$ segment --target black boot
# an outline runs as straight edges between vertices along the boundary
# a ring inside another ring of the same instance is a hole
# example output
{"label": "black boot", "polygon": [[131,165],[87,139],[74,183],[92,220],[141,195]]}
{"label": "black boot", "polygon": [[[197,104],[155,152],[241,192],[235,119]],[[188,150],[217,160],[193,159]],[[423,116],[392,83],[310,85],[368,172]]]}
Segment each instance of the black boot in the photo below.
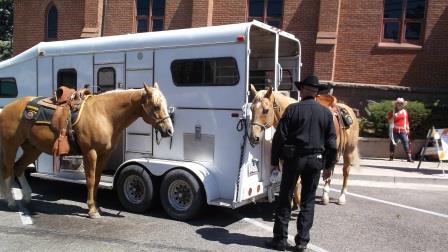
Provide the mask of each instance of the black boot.
{"label": "black boot", "polygon": [[409,153],[407,157],[407,162],[413,162],[412,157],[411,153],[410,155]]}
{"label": "black boot", "polygon": [[270,240],[266,241],[265,240],[265,245],[267,248],[279,251],[285,251],[287,247],[287,243],[286,241],[284,242],[273,239]]}
{"label": "black boot", "polygon": [[395,153],[391,152],[389,157],[389,161],[393,161],[394,159],[394,154]]}
{"label": "black boot", "polygon": [[307,245],[305,244],[298,244],[300,245],[296,245],[294,251],[299,252],[303,252],[307,251]]}

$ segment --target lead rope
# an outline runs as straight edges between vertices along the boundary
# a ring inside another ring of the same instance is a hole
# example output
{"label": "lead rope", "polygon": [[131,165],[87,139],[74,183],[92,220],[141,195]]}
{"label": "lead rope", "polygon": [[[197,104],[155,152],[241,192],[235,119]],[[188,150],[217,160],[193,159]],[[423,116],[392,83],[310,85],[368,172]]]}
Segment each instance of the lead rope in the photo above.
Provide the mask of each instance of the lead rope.
{"label": "lead rope", "polygon": [[246,141],[248,139],[251,146],[254,147],[255,145],[250,141],[247,129],[247,119],[245,118],[240,118],[240,119],[237,124],[236,131],[240,132],[244,130],[243,139],[243,141],[240,148],[240,158],[239,162],[238,175],[236,185],[236,189],[235,193],[236,193],[234,201],[237,200],[239,190],[239,186],[241,174],[241,172],[244,156]]}
{"label": "lead rope", "polygon": [[[160,144],[162,140],[162,138],[159,138],[160,131],[156,129],[155,130],[156,141],[157,145],[161,145]],[[172,135],[170,138],[170,150],[172,149],[173,137]]]}

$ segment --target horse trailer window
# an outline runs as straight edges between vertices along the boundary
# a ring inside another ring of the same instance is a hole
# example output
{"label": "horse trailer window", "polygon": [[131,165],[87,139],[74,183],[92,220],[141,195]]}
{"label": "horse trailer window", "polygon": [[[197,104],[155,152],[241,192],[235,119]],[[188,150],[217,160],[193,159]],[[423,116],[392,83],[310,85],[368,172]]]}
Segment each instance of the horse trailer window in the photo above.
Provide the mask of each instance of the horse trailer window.
{"label": "horse trailer window", "polygon": [[[274,75],[274,71],[270,70],[251,70],[249,80],[250,78],[250,83],[254,85],[257,91],[258,90],[262,90],[268,88],[269,86],[273,86]],[[292,90],[293,86],[293,76],[290,70],[286,69],[283,69],[282,74],[282,80],[279,86],[278,85],[278,90]]]}
{"label": "horse trailer window", "polygon": [[77,88],[77,73],[75,69],[60,69],[57,74],[57,84],[58,88],[61,86],[63,86],[75,89]]}
{"label": "horse trailer window", "polygon": [[103,92],[115,89],[116,74],[114,68],[112,67],[103,67],[98,70],[97,79],[98,92]]}
{"label": "horse trailer window", "polygon": [[236,85],[239,81],[239,73],[236,60],[233,58],[227,57],[225,58],[190,59],[175,60],[171,64],[171,72],[174,83],[177,86],[229,86]]}
{"label": "horse trailer window", "polygon": [[0,81],[0,98],[14,98],[18,96],[18,91],[16,83],[16,80],[13,78],[1,78]]}

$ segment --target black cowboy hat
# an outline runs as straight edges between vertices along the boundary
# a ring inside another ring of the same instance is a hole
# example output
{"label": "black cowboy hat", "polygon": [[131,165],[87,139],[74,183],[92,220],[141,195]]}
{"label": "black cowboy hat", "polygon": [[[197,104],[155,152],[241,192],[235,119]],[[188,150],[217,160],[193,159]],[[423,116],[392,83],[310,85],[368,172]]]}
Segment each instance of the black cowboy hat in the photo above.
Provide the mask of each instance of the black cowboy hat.
{"label": "black cowboy hat", "polygon": [[314,75],[310,75],[302,81],[298,82],[294,82],[294,83],[299,90],[300,90],[302,86],[307,86],[315,88],[317,88],[319,92],[330,88],[329,85],[320,83],[318,77]]}

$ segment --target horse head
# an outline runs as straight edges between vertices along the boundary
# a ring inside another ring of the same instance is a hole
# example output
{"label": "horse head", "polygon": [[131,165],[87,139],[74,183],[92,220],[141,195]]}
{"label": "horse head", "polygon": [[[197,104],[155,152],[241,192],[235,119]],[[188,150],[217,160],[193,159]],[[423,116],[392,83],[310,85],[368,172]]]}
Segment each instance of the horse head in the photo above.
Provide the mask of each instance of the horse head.
{"label": "horse head", "polygon": [[173,125],[168,110],[167,102],[165,97],[159,88],[158,84],[155,82],[154,87],[150,87],[144,83],[145,96],[144,94],[142,103],[143,113],[142,117],[145,122],[152,125],[153,127],[161,132],[162,137],[167,137],[173,135],[174,131]]}
{"label": "horse head", "polygon": [[273,126],[274,122],[274,97],[272,87],[269,87],[268,90],[261,90],[257,92],[254,86],[250,84],[251,94],[254,98],[252,102],[251,110],[252,114],[251,124],[250,139],[251,143],[255,144],[259,143],[262,136],[262,132],[269,127]]}

